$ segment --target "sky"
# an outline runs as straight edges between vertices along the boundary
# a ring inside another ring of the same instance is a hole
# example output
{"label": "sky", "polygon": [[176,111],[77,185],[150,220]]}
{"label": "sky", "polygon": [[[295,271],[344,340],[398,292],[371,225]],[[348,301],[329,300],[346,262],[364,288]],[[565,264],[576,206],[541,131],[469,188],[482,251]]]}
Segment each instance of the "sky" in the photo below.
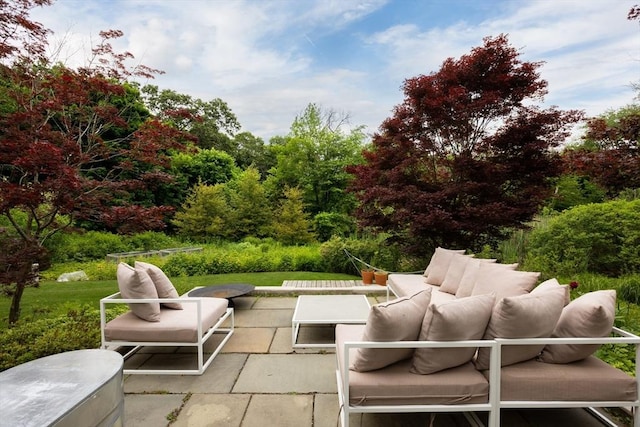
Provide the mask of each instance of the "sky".
{"label": "sky", "polygon": [[57,0],[53,5],[33,10],[29,16],[55,32],[49,39],[51,53],[71,67],[85,64],[101,30],[121,30],[125,35],[112,43],[116,51],[130,51],[138,63],[166,72],[152,80],[139,81],[207,101],[219,98],[226,102],[241,123],[242,129],[268,142],[272,136],[288,134],[292,123],[311,103],[349,118],[350,127],[362,126],[370,136],[403,100],[402,85],[405,79],[437,72],[446,58],[459,58],[482,44],[485,37],[507,34],[511,45],[520,51],[522,61],[545,62],[540,69],[541,78],[548,82],[548,93],[542,106],[584,110],[591,117],[632,103],[636,94],[630,84],[640,82],[640,21],[627,21],[628,10],[640,0],[184,0]]}

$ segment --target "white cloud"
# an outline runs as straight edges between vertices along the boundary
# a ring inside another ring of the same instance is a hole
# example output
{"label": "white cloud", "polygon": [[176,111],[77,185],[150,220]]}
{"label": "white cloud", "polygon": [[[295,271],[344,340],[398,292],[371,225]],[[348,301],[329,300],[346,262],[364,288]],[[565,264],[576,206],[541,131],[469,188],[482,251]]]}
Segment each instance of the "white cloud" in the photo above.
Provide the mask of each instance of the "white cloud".
{"label": "white cloud", "polygon": [[[56,31],[57,37],[67,35],[62,56],[70,66],[81,64],[100,30],[122,29],[126,37],[113,43],[115,49],[132,51],[138,62],[167,72],[150,83],[207,100],[219,97],[229,104],[246,130],[264,138],[286,134],[293,119],[311,102],[351,114],[353,124],[365,124],[373,133],[402,98],[400,87],[404,79],[438,70],[443,60],[468,53],[472,47],[481,45],[483,37],[507,33],[512,44],[522,50],[524,61],[546,61],[541,70],[542,78],[549,81],[548,103],[564,109],[584,109],[592,115],[630,102],[634,94],[627,85],[640,77],[640,29],[637,22],[626,21],[626,13],[636,0],[498,1],[491,5],[491,15],[476,22],[463,14],[448,27],[439,23],[438,17],[403,16],[392,21],[379,14],[370,21],[366,19],[381,9],[402,16],[403,0],[286,0],[268,1],[140,0],[136,1],[58,0],[54,5],[34,12],[33,17]],[[360,38],[361,42],[345,64],[328,62],[335,55],[319,49],[335,34],[344,34],[353,43]]]}

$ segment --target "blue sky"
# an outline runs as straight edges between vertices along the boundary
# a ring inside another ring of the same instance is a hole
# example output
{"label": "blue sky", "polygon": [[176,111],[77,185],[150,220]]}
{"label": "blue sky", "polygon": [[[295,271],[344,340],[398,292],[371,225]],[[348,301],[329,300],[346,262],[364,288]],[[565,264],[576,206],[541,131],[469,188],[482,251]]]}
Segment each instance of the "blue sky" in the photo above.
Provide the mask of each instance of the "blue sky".
{"label": "blue sky", "polygon": [[367,133],[373,133],[403,99],[401,85],[405,79],[437,71],[446,57],[458,58],[481,44],[484,37],[507,33],[511,44],[522,52],[522,61],[545,61],[540,73],[549,84],[545,105],[555,105],[562,109],[580,109],[593,116],[632,103],[635,95],[630,83],[640,81],[640,22],[625,19],[629,10],[639,0],[207,0],[57,0],[53,5],[32,12],[32,17],[54,31],[49,44],[57,58],[71,66],[83,64],[100,30],[121,29],[126,35],[113,44],[116,49],[130,51],[135,57],[135,61],[167,72],[149,83],[208,101],[215,98],[223,99],[237,116],[244,129],[267,141],[273,136],[287,134],[294,119],[312,102],[328,110],[350,115],[351,126],[364,125]]}

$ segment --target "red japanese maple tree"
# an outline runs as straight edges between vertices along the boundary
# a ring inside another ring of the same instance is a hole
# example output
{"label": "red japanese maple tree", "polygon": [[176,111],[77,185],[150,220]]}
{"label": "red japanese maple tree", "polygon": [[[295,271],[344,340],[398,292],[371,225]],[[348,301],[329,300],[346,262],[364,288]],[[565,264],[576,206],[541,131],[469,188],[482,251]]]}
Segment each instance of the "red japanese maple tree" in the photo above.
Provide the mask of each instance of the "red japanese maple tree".
{"label": "red japanese maple tree", "polygon": [[[19,319],[21,297],[26,286],[35,285],[32,264],[38,264],[44,269],[48,264],[48,256],[43,244],[51,235],[79,220],[98,220],[122,232],[160,228],[164,226],[163,217],[170,208],[159,206],[140,206],[132,195],[159,180],[170,179],[166,171],[169,149],[182,149],[187,138],[183,133],[148,117],[141,123],[131,124],[131,104],[123,101],[129,94],[126,79],[133,75],[151,76],[157,71],[146,67],[127,68],[124,61],[132,55],[114,53],[108,40],[123,35],[118,31],[101,32],[102,41],[94,51],[94,61],[88,66],[75,70],[59,65],[50,65],[44,56],[47,30],[28,19],[28,11],[35,6],[51,4],[45,0],[21,0],[15,3],[0,2],[0,103],[0,214],[10,226],[0,229],[0,241],[4,247],[0,254],[0,283],[5,294],[12,296],[9,323],[15,323]],[[18,35],[26,43],[17,43],[15,39]]]}
{"label": "red japanese maple tree", "polygon": [[560,172],[558,156],[551,150],[568,136],[571,126],[583,116],[579,111],[561,111],[555,108],[541,109],[534,104],[546,94],[547,83],[539,77],[538,69],[542,63],[520,61],[519,52],[509,45],[506,35],[484,38],[484,44],[456,60],[452,58],[446,59],[438,72],[408,79],[404,83],[405,102],[395,107],[393,116],[385,120],[373,140],[373,149],[364,152],[365,163],[349,169],[356,176],[351,187],[361,202],[357,214],[362,225],[389,233],[415,255],[427,255],[437,245],[477,249],[500,238],[507,229],[521,226],[535,214],[550,192],[549,180]]}

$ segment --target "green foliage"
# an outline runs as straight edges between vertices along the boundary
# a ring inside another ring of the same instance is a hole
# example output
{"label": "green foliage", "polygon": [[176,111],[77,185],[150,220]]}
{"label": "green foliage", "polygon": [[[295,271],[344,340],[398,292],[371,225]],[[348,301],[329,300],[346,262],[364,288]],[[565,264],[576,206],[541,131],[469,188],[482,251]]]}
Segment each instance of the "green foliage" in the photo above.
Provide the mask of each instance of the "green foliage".
{"label": "green foliage", "polygon": [[273,230],[275,239],[283,244],[294,245],[309,243],[315,240],[313,234],[310,230],[311,226],[304,211],[304,207],[302,197],[302,192],[296,187],[292,188],[287,188],[284,193],[285,197],[281,202],[278,211],[274,217]]}
{"label": "green foliage", "polygon": [[202,253],[177,254],[163,259],[161,267],[169,276],[190,276],[228,273],[247,272],[303,271],[328,271],[324,265],[320,254],[318,245],[296,246],[285,246],[267,243],[257,244],[246,241],[239,243],[229,243],[206,246]]}
{"label": "green foliage", "polygon": [[45,241],[45,247],[50,251],[53,263],[83,262],[93,260],[103,260],[107,254],[112,253],[151,250],[157,250],[183,246],[181,242],[163,233],[157,232],[145,232],[127,236],[123,236],[107,232],[89,231],[81,233],[72,232],[66,233],[62,232]]}
{"label": "green foliage", "polygon": [[32,360],[50,355],[73,350],[98,348],[101,342],[100,333],[100,311],[86,306],[70,307],[66,315],[32,321],[23,320],[11,328],[0,334],[0,371]]}
{"label": "green foliage", "polygon": [[51,252],[53,262],[63,262],[76,261],[81,262],[90,260],[103,259],[109,253],[124,252],[130,250],[123,236],[107,232],[89,231],[85,233],[60,233],[56,238],[46,242],[46,246]]}
{"label": "green foliage", "polygon": [[351,235],[356,229],[356,224],[355,220],[351,215],[333,212],[321,212],[314,216],[314,227],[317,238],[321,241],[327,241],[333,236],[345,237]]}
{"label": "green foliage", "polygon": [[237,169],[234,159],[227,153],[213,149],[202,149],[193,154],[189,153],[177,153],[172,156],[172,166],[176,173],[185,176],[189,186],[192,186],[200,182],[211,185],[228,182],[237,174]]}
{"label": "green foliage", "polygon": [[229,234],[229,213],[230,209],[225,192],[225,188],[224,184],[209,185],[203,184],[199,184],[195,186],[185,202],[181,211],[176,213],[173,222],[182,236],[191,238],[201,242],[205,242],[214,239],[227,237]]}
{"label": "green foliage", "polygon": [[373,239],[365,239],[344,238],[335,236],[322,244],[320,250],[327,271],[358,274],[364,266],[355,261],[355,266],[345,251],[349,252],[352,256],[356,257],[367,263],[371,264],[380,246],[380,241]]}
{"label": "green foliage", "polygon": [[237,179],[230,182],[227,186],[229,193],[229,202],[231,209],[229,213],[227,226],[232,237],[238,240],[248,236],[263,237],[271,235],[271,224],[273,213],[269,202],[266,196],[265,190],[260,180],[260,175],[257,169],[250,167],[239,175]]}
{"label": "green foliage", "polygon": [[612,275],[619,275],[629,272],[640,271],[640,199],[629,202],[619,200],[603,203],[577,206],[549,219],[546,224],[535,228],[531,233],[526,263],[528,267],[540,271],[548,271],[560,274],[568,274],[586,271]]}
{"label": "green foliage", "polygon": [[562,211],[572,207],[584,204],[602,202],[605,198],[605,191],[599,186],[591,181],[589,178],[575,175],[564,175],[557,179],[555,193],[551,199],[550,206],[553,210]]}
{"label": "green foliage", "polygon": [[621,279],[625,282],[620,287],[618,294],[618,297],[622,299],[631,304],[640,305],[640,276],[637,275],[624,277]]}
{"label": "green foliage", "polygon": [[333,212],[350,213],[356,206],[355,197],[345,191],[352,177],[345,170],[346,166],[360,163],[362,159],[361,152],[365,138],[360,126],[345,134],[340,127],[346,122],[346,117],[339,117],[334,111],[324,111],[315,104],[309,104],[303,113],[295,118],[289,134],[276,144],[272,144],[272,149],[276,156],[277,162],[275,167],[271,169],[266,184],[272,197],[279,198],[287,187],[298,187],[302,190],[305,206],[312,215],[322,212]]}

